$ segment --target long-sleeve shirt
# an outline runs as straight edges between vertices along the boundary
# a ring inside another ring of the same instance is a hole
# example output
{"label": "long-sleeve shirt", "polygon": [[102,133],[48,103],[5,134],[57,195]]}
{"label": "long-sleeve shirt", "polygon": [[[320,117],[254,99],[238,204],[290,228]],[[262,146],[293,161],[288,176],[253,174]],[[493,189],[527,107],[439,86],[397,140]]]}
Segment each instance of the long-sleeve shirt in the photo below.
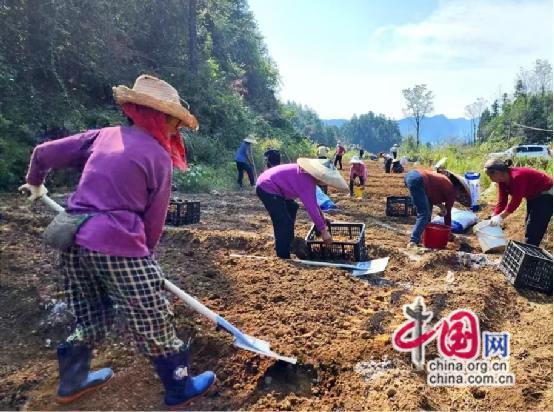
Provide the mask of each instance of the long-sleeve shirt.
{"label": "long-sleeve shirt", "polygon": [[425,190],[427,196],[432,205],[439,205],[444,204],[446,210],[446,214],[444,217],[445,225],[450,226],[451,224],[451,210],[456,199],[456,190],[449,178],[442,174],[418,169],[417,171],[420,173],[423,179]]}
{"label": "long-sleeve shirt", "polygon": [[328,151],[329,149],[325,146],[322,145],[317,148],[317,156],[320,157],[325,157],[328,155]]}
{"label": "long-sleeve shirt", "polygon": [[269,169],[265,171],[258,177],[256,186],[268,193],[278,195],[288,199],[294,199],[299,198],[303,204],[308,214],[318,230],[323,230],[326,226],[324,219],[317,203],[316,194],[316,183],[314,178],[309,174],[305,172],[296,164],[284,164]]}
{"label": "long-sleeve shirt", "polygon": [[[511,213],[515,211],[519,206],[523,198],[531,200],[538,196],[542,192],[547,191],[552,188],[553,182],[552,178],[548,175],[540,171],[526,167],[514,167],[509,169],[510,180],[506,183],[498,183],[498,201],[494,211],[494,215],[500,214],[504,211]],[[508,195],[511,195],[511,200],[508,204]]]}
{"label": "long-sleeve shirt", "polygon": [[351,165],[350,172],[350,179],[352,179],[356,176],[360,176],[361,177],[365,180],[367,177],[367,169],[364,163],[355,163]]}
{"label": "long-sleeve shirt", "polygon": [[343,146],[340,146],[336,147],[336,152],[335,150],[336,155],[338,155],[342,156],[346,151],[346,150]]}
{"label": "long-sleeve shirt", "polygon": [[250,148],[250,143],[243,141],[239,147],[236,153],[235,160],[236,161],[245,163],[250,164],[250,154],[249,156]]}
{"label": "long-sleeve shirt", "polygon": [[66,209],[69,213],[90,213],[94,215],[82,225],[76,236],[76,244],[93,251],[112,256],[135,257],[149,256],[159,241],[165,220],[170,195],[172,166],[169,154],[155,139],[146,132],[136,127],[127,127],[123,126],[93,130],[45,143],[36,147],[31,158],[27,179],[28,184],[41,185],[50,169],[84,168],[77,189],[67,200]]}

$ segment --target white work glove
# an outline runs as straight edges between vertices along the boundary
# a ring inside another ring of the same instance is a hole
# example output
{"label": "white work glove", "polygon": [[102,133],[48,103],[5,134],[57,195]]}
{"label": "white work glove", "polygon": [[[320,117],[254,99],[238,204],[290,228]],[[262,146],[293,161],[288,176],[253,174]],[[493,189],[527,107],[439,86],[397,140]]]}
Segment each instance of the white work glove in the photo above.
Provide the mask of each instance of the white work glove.
{"label": "white work glove", "polygon": [[28,198],[29,201],[34,201],[40,198],[48,193],[48,191],[44,185],[42,184],[39,186],[31,185],[27,183],[17,188],[21,192],[26,190],[26,191],[30,192],[30,196]]}
{"label": "white work glove", "polygon": [[502,216],[500,215],[501,214],[493,216],[490,220],[490,225],[493,226],[499,226],[502,224],[503,220]]}

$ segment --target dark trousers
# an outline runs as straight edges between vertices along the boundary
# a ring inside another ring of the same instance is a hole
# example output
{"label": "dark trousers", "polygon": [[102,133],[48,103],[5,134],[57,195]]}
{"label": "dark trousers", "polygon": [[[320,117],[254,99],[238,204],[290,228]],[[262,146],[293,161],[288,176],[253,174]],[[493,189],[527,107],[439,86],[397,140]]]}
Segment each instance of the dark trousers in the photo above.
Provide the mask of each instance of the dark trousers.
{"label": "dark trousers", "polygon": [[297,211],[299,206],[294,200],[287,199],[278,195],[268,193],[257,187],[255,191],[269,213],[271,218],[274,230],[275,246],[276,253],[279,258],[290,259],[290,253],[292,242],[294,238],[294,228]]}
{"label": "dark trousers", "polygon": [[360,186],[364,186],[365,181],[363,176],[354,175],[353,178],[350,179],[349,185],[350,191],[350,195],[353,196],[353,190],[356,177],[359,179],[359,184]]}
{"label": "dark trousers", "polygon": [[252,186],[254,186],[254,176],[252,168],[248,163],[236,161],[236,162],[238,173],[237,183],[242,187],[243,173],[245,171],[247,172],[251,187]]}
{"label": "dark trousers", "polygon": [[391,168],[393,159],[391,158],[386,158],[384,164],[385,173],[389,173],[391,172]]}
{"label": "dark trousers", "polygon": [[542,194],[531,200],[527,200],[527,211],[525,233],[525,243],[536,246],[539,246],[544,236],[553,213],[553,196],[550,194]]}
{"label": "dark trousers", "polygon": [[337,167],[337,162],[340,166],[339,169],[342,170],[342,155],[336,155],[335,158],[334,162],[334,166]]}

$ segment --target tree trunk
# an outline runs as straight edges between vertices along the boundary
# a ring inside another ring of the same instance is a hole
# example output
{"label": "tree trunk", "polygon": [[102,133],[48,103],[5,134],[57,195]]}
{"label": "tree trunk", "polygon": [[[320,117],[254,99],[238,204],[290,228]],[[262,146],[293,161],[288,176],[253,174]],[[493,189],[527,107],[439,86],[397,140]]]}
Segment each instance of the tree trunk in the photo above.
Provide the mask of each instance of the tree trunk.
{"label": "tree trunk", "polygon": [[185,0],[189,7],[189,34],[188,38],[189,64],[189,69],[192,75],[196,75],[198,67],[197,46],[197,0]]}
{"label": "tree trunk", "polygon": [[416,118],[416,148],[420,147],[419,146],[420,140],[419,141],[420,125],[420,119],[418,118]]}

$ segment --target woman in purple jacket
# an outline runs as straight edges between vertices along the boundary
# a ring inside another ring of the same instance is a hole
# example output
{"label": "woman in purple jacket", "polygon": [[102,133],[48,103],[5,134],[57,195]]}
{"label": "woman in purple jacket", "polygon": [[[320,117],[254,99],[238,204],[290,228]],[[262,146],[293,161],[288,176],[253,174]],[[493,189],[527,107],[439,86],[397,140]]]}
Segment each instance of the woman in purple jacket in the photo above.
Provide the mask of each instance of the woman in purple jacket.
{"label": "woman in purple jacket", "polygon": [[170,303],[164,296],[164,274],[152,254],[161,236],[170,197],[172,166],[182,169],[186,168],[184,146],[178,131],[179,127],[198,128],[197,120],[181,105],[178,93],[170,84],[151,76],[140,75],[131,90],[124,86],[113,87],[114,97],[133,125],[92,130],[37,146],[33,152],[24,188],[31,192],[30,200],[36,200],[48,192],[43,183],[49,170],[82,166],[83,172],[78,186],[67,202],[66,211],[71,214],[88,214],[92,216],[79,228],[73,245],[61,253],[62,270],[65,280],[65,291],[69,307],[75,316],[76,326],[72,334],[58,346],[59,375],[58,402],[69,403],[86,393],[107,383],[114,376],[110,367],[90,372],[91,349],[104,338],[112,323],[115,304],[122,311],[139,350],[151,359],[165,389],[165,403],[170,406],[180,406],[205,393],[215,381],[215,373],[208,371],[196,376],[188,376],[188,347],[177,337]]}
{"label": "woman in purple jacket", "polygon": [[296,164],[287,164],[276,166],[263,172],[257,179],[256,192],[271,217],[274,232],[276,256],[285,259],[289,259],[294,236],[294,229],[298,205],[294,199],[299,198],[302,202],[308,214],[321,234],[323,241],[327,244],[331,244],[333,240],[327,228],[327,222],[317,203],[316,192],[316,185],[328,185],[344,191],[348,191],[348,185],[330,160],[299,158]]}

